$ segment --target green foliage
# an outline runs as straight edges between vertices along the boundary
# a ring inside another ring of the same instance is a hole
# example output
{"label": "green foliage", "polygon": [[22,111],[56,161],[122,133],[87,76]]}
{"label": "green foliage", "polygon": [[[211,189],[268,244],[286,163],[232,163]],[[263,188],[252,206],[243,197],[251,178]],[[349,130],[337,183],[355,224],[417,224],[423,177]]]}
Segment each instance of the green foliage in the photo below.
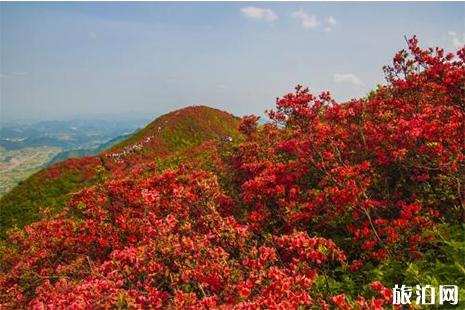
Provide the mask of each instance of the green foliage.
{"label": "green foliage", "polygon": [[[434,231],[436,238],[430,241],[428,245],[429,249],[425,251],[420,259],[412,261],[405,261],[389,259],[377,265],[367,264],[358,272],[350,272],[345,265],[325,271],[322,275],[318,276],[314,284],[315,291],[320,293],[324,296],[344,293],[353,300],[359,295],[365,295],[370,291],[368,285],[374,281],[380,281],[387,287],[393,288],[396,284],[400,285],[404,284],[411,287],[430,285],[436,288],[436,294],[438,294],[439,285],[444,285],[465,283],[465,224],[452,226],[444,225]],[[459,285],[459,299],[462,303],[457,306],[445,305],[441,306],[437,305],[435,309],[462,309],[465,305],[465,287]],[[423,309],[419,305],[415,305],[418,309]]]}
{"label": "green foliage", "polygon": [[58,178],[52,179],[45,179],[40,172],[33,175],[21,183],[0,199],[0,205],[1,214],[0,221],[0,239],[4,238],[8,228],[16,226],[20,227],[38,220],[41,216],[41,211],[46,209],[58,211],[62,208],[71,197],[70,193],[90,185],[94,183],[94,179],[87,180],[83,179],[79,172],[70,170],[66,172]]}

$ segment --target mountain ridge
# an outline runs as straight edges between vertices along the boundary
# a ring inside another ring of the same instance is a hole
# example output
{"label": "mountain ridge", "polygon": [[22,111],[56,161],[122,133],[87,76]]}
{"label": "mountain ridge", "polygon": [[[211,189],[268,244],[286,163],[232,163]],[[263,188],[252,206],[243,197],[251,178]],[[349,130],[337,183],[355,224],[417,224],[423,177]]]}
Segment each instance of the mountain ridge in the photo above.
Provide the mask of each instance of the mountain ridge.
{"label": "mountain ridge", "polygon": [[0,199],[0,208],[3,214],[1,220],[0,237],[3,237],[7,229],[15,225],[21,227],[40,218],[40,213],[46,208],[57,211],[71,198],[72,194],[82,189],[116,173],[122,173],[133,166],[139,166],[156,162],[165,158],[183,153],[187,157],[189,149],[193,149],[208,141],[221,139],[225,137],[235,137],[239,135],[237,129],[239,118],[229,113],[203,105],[190,106],[161,115],[144,128],[136,132],[126,139],[97,155],[68,159],[54,164],[41,170],[20,183]]}

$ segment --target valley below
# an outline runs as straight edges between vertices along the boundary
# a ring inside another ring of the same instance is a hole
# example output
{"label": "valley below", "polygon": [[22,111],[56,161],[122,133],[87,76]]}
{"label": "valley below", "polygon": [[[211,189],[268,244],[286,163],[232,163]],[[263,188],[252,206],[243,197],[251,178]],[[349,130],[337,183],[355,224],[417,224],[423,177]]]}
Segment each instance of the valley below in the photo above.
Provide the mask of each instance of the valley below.
{"label": "valley below", "polygon": [[39,170],[46,163],[62,150],[61,148],[50,146],[41,146],[39,147],[28,147],[16,150],[10,150],[0,147],[0,197],[20,182]]}
{"label": "valley below", "polygon": [[78,119],[54,121],[43,121],[34,123],[16,124],[8,124],[0,128],[0,198],[20,182],[41,169],[70,158],[78,158],[97,154],[128,137],[132,133],[146,124],[148,120],[143,117],[122,119],[116,119],[112,116],[107,116],[106,119]]}

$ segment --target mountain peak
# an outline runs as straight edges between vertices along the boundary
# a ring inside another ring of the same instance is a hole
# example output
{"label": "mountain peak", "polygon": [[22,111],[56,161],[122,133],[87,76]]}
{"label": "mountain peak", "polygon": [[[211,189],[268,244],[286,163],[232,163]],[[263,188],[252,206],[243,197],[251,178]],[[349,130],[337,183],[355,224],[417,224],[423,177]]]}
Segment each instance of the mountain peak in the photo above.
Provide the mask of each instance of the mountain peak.
{"label": "mountain peak", "polygon": [[229,113],[203,105],[198,105],[194,106],[190,106],[170,112],[159,117],[128,139],[115,146],[103,155],[107,156],[122,157],[117,154],[122,154],[127,155],[136,153],[141,155],[156,156],[165,156],[170,154],[202,143],[208,140],[224,136],[233,135],[237,135],[238,118]]}

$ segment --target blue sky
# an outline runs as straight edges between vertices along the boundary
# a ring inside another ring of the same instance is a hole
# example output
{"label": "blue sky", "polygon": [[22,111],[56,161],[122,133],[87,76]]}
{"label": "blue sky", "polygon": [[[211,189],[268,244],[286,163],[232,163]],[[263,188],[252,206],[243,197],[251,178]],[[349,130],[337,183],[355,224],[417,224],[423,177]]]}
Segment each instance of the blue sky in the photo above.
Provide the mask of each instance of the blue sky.
{"label": "blue sky", "polygon": [[376,84],[385,82],[381,66],[390,63],[395,52],[405,46],[404,35],[417,35],[424,46],[439,45],[451,51],[465,43],[465,3],[398,3],[339,3],[305,2],[269,3],[265,2],[205,3],[1,3],[0,5],[0,92],[0,111],[2,120],[29,119],[57,119],[83,113],[144,113],[155,116],[188,105],[203,104],[227,110],[238,115],[259,114],[274,106],[275,98],[288,92],[298,83],[308,86],[316,92],[329,89],[336,99],[342,101],[367,94]]}

